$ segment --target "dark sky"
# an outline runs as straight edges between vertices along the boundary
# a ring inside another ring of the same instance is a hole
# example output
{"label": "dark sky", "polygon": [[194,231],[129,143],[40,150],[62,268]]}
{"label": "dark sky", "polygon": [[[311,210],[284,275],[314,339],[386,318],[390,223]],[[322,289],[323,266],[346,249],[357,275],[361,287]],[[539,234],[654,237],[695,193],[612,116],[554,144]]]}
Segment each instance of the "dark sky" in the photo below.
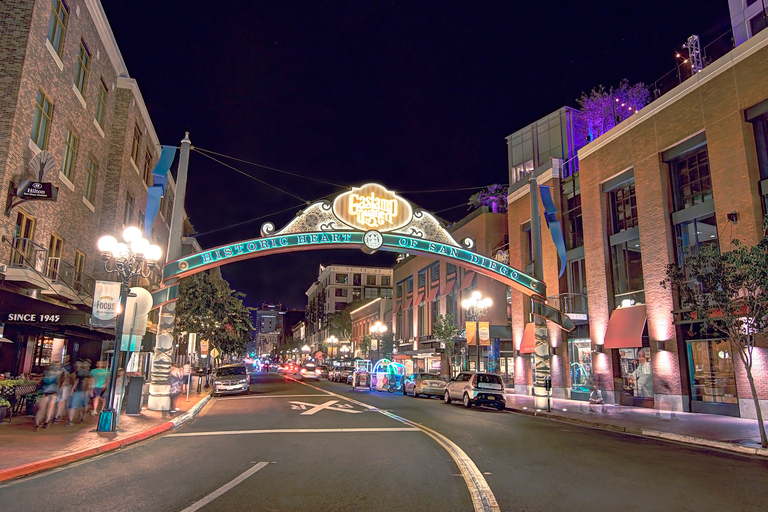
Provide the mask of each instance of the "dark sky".
{"label": "dark sky", "polygon": [[[137,80],[161,144],[177,146],[187,130],[194,146],[282,171],[221,159],[262,182],[247,177],[193,152],[190,160],[186,209],[204,248],[256,237],[263,222],[272,221],[278,229],[290,221],[303,202],[342,192],[348,186],[377,181],[418,205],[454,223],[467,213],[467,198],[481,187],[508,181],[505,136],[564,106],[577,107],[576,98],[598,85],[615,86],[622,80],[650,83],[676,67],[674,53],[691,34],[699,34],[704,46],[729,30],[728,0],[679,0],[535,2],[509,1],[289,1],[106,0],[104,8],[131,76]],[[254,259],[222,267],[224,276],[236,290],[247,293],[246,305],[279,301],[291,308],[305,308],[305,291],[316,278],[319,264],[391,265],[395,258],[390,252],[371,256],[348,251],[316,251]]]}

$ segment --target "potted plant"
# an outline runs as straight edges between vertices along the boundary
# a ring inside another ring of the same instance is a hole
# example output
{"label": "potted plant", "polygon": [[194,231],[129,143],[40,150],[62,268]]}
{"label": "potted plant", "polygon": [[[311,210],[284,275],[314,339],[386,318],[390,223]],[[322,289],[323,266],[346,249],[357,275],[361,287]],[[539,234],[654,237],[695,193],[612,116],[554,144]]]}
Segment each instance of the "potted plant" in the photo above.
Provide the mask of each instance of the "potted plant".
{"label": "potted plant", "polygon": [[0,398],[0,423],[3,422],[7,414],[8,410],[11,406],[10,402],[6,399],[4,398]]}

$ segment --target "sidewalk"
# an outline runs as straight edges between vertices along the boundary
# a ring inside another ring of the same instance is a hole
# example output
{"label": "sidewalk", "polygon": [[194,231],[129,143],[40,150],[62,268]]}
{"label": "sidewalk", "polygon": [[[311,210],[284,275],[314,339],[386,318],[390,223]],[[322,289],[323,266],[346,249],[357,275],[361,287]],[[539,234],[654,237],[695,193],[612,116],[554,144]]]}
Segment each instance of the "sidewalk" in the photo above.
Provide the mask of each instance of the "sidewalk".
{"label": "sidewalk", "polygon": [[167,413],[143,409],[139,415],[129,416],[123,412],[120,417],[117,432],[96,432],[98,416],[87,415],[83,422],[66,427],[66,421],[61,421],[35,432],[33,416],[20,415],[12,417],[11,424],[6,420],[0,424],[0,482],[6,481],[57,467],[129,445],[177,427],[195,416],[210,399],[210,389],[197,394],[196,388],[191,388],[188,402],[185,395],[180,395],[177,403],[178,411],[172,417]]}
{"label": "sidewalk", "polygon": [[507,409],[517,412],[602,429],[696,445],[748,455],[754,455],[768,458],[768,450],[761,447],[757,421],[753,420],[716,415],[695,413],[660,411],[645,408],[611,405],[593,405],[591,411],[589,402],[563,399],[552,399],[550,412],[535,409],[533,396],[507,394]]}

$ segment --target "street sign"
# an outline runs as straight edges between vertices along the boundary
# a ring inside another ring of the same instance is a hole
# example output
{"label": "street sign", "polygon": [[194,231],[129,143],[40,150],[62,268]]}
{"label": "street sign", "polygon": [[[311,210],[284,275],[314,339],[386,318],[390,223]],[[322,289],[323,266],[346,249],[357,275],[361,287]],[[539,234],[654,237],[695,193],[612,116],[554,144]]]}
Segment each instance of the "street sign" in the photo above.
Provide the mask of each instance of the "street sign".
{"label": "street sign", "polygon": [[533,300],[533,314],[546,319],[555,323],[568,332],[572,331],[575,327],[569,317],[560,311],[540,302]]}
{"label": "street sign", "polygon": [[211,357],[215,358],[213,359],[217,358],[220,353],[218,349],[214,347],[210,352]]}

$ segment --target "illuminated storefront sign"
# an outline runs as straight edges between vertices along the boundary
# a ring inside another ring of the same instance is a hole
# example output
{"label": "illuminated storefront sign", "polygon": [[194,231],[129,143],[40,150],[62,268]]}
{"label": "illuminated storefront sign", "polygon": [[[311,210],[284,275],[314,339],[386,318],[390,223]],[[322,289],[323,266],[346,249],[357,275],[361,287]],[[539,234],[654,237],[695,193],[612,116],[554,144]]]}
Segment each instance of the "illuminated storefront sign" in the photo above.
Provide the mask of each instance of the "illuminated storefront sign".
{"label": "illuminated storefront sign", "polygon": [[[234,243],[198,253],[167,264],[163,270],[163,280],[186,276],[204,269],[252,257],[303,249],[323,249],[332,246],[339,248],[360,248],[365,245],[364,238],[371,233],[335,231],[333,232],[279,235]],[[480,255],[465,249],[418,238],[395,234],[381,233],[381,251],[417,253],[443,259],[448,259],[500,280],[527,294],[544,295],[545,291],[544,284],[494,259]]]}
{"label": "illuminated storefront sign", "polygon": [[406,225],[411,221],[413,212],[411,205],[406,201],[382,186],[377,184],[367,184],[335,197],[333,205],[333,212],[341,221],[355,228],[366,230],[373,229],[384,232],[395,230]]}

